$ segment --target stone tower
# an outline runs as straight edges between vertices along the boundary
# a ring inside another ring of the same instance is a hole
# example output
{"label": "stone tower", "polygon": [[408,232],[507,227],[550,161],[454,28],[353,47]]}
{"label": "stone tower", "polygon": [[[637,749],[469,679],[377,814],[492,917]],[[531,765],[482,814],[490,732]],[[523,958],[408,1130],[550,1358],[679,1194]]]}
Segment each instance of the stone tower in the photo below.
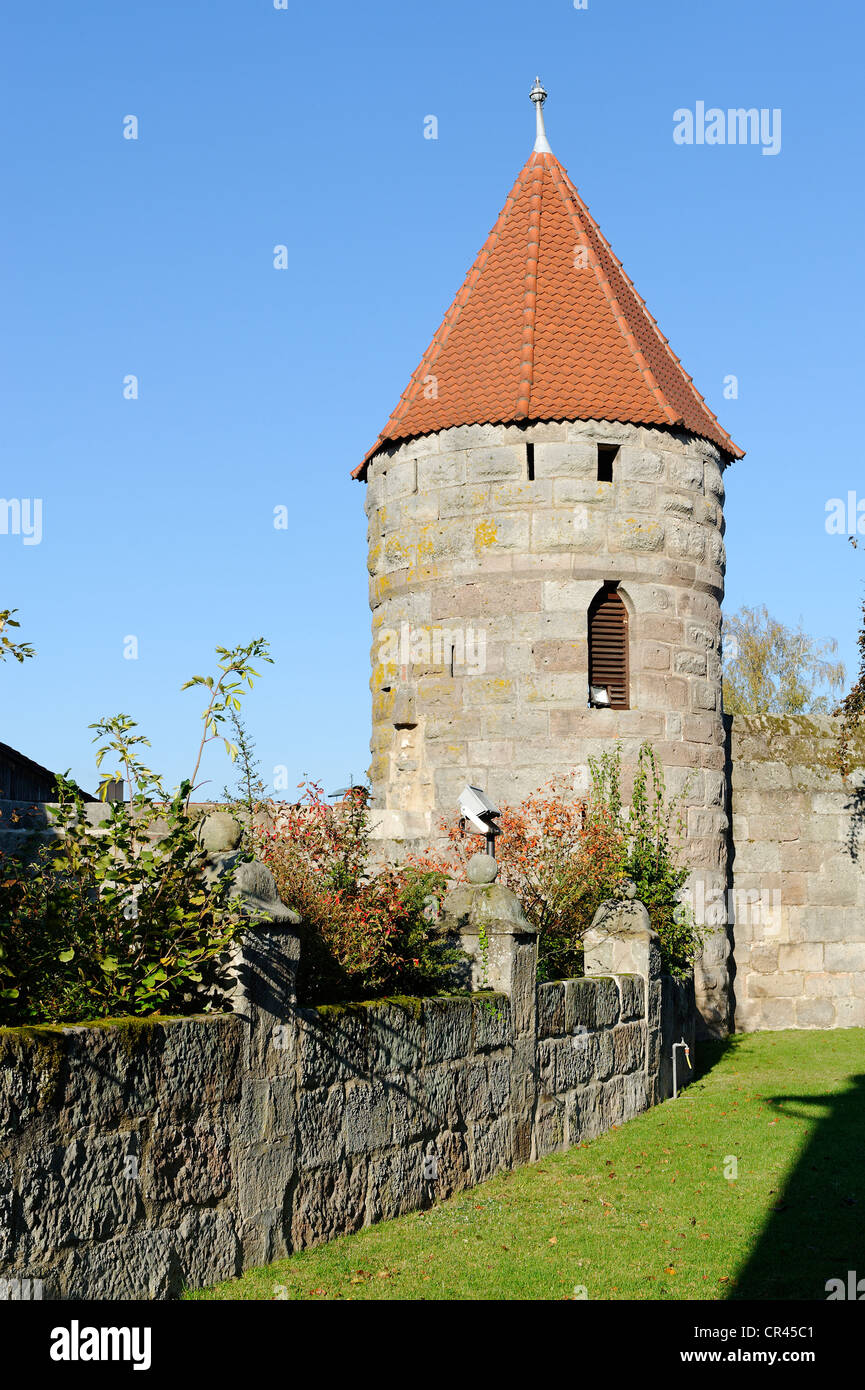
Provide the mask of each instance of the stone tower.
{"label": "stone tower", "polygon": [[[645,738],[653,743],[672,791],[687,787],[688,852],[697,905],[727,887],[725,745],[721,712],[720,613],[724,581],[723,472],[741,453],[700,397],[546,140],[542,108],[546,93],[536,81],[537,140],[486,242],[387,424],[353,476],[366,481],[373,634],[371,781],[382,839],[414,842],[435,839],[441,812],[450,813],[465,782],[481,785],[498,803],[519,800],[558,773],[586,778],[587,758],[621,741],[626,769]],[[721,925],[708,938],[697,974],[698,1002],[710,1032],[727,1031],[729,938]]]}

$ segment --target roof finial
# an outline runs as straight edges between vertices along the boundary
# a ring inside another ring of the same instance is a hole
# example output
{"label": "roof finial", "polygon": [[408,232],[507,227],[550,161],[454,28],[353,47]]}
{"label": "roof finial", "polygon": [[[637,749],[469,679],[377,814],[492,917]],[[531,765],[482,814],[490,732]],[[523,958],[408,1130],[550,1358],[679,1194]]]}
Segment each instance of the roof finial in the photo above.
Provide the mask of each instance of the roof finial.
{"label": "roof finial", "polygon": [[543,115],[543,104],[546,99],[547,94],[540,81],[539,77],[536,77],[535,84],[530,94],[531,100],[535,103],[536,115],[536,140],[534,146],[534,151],[552,153],[545,131]]}

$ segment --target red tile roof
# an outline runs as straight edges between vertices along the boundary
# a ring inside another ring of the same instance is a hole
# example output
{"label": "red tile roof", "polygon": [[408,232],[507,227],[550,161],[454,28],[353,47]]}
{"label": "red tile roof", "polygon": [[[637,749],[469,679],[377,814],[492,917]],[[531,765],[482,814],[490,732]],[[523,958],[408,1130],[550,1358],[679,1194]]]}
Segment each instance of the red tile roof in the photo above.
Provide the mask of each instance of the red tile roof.
{"label": "red tile roof", "polygon": [[603,419],[631,423],[680,426],[717,444],[728,456],[744,455],[722,428],[678,360],[558,160],[550,153],[533,152],[517,179],[493,229],[385,427],[352,476],[364,479],[369,459],[385,444],[463,424],[550,420]]}

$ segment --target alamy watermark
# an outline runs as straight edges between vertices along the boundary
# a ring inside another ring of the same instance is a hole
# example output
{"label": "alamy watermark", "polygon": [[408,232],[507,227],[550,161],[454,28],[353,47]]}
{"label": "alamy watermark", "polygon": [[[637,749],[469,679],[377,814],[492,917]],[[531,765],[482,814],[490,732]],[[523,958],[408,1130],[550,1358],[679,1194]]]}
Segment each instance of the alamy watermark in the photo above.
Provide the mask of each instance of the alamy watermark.
{"label": "alamy watermark", "polygon": [[828,534],[865,535],[865,497],[859,498],[854,490],[848,490],[846,499],[838,498],[829,499],[825,505],[826,516],[825,521],[825,529]]}
{"label": "alamy watermark", "polygon": [[691,914],[695,921],[708,927],[720,927],[739,923],[762,928],[765,934],[770,935],[780,927],[781,915],[781,889],[753,888],[726,888],[712,885],[701,879],[680,891],[678,905],[674,912],[674,920],[681,923]]}
{"label": "alamy watermark", "polygon": [[781,123],[782,113],[780,108],[730,108],[726,110],[714,107],[706,108],[704,101],[696,101],[694,112],[688,108],[679,108],[673,114],[673,141],[679,145],[761,145],[763,155],[777,155],[781,149]]}
{"label": "alamy watermark", "polygon": [[404,620],[398,629],[384,628],[379,635],[378,661],[383,664],[393,664],[403,668],[413,665],[428,667],[440,667],[454,674],[457,667],[469,675],[483,674],[486,668],[486,633],[483,629],[465,628],[416,627]]}
{"label": "alamy watermark", "polygon": [[0,499],[0,535],[8,535],[21,536],[24,545],[39,545],[42,539],[42,511],[43,503],[41,498]]}
{"label": "alamy watermark", "polygon": [[43,1280],[38,1278],[0,1278],[0,1301],[30,1301],[43,1299]]}

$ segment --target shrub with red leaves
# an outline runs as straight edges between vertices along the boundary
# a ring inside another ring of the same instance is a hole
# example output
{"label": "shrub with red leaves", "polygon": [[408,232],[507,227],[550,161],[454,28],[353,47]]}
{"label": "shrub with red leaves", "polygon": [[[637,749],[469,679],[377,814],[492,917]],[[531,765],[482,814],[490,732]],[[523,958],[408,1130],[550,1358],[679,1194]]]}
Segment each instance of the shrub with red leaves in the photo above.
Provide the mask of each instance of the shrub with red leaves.
{"label": "shrub with red leaves", "polygon": [[301,915],[302,946],[298,986],[301,1003],[341,1002],[393,995],[428,995],[444,990],[458,955],[435,931],[439,901],[446,887],[445,875],[431,867],[384,868],[373,874],[369,868],[369,816],[366,791],[353,789],[340,804],[330,806],[317,783],[303,783],[298,803],[267,803],[263,819],[253,831],[254,851],[272,870],[281,899]]}

